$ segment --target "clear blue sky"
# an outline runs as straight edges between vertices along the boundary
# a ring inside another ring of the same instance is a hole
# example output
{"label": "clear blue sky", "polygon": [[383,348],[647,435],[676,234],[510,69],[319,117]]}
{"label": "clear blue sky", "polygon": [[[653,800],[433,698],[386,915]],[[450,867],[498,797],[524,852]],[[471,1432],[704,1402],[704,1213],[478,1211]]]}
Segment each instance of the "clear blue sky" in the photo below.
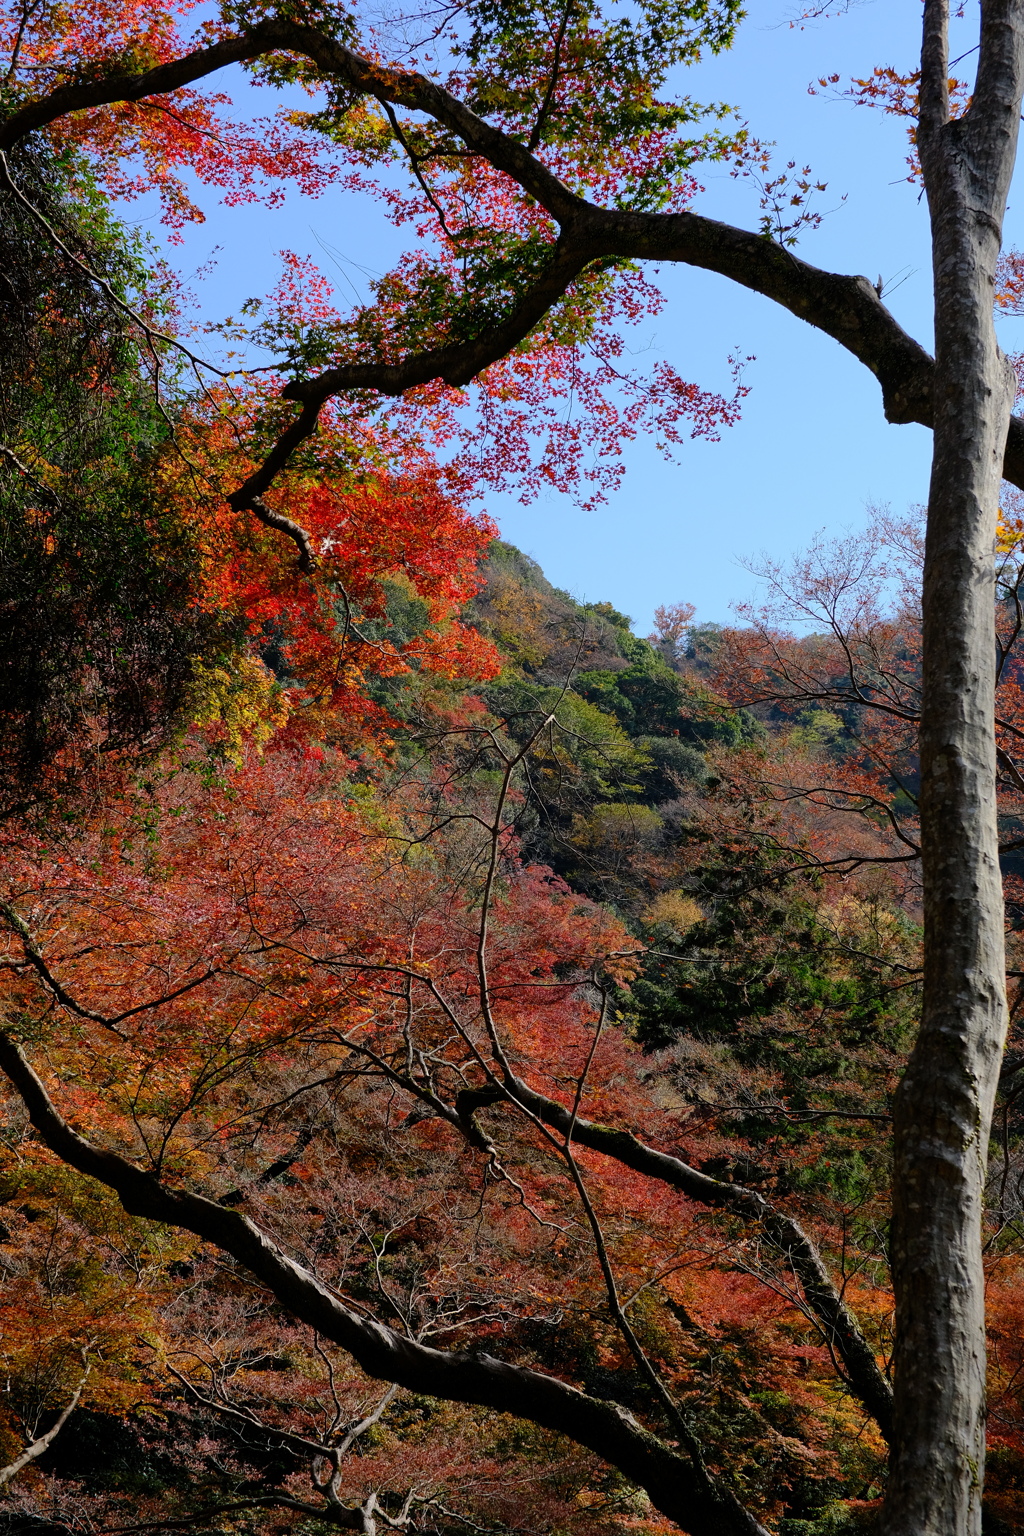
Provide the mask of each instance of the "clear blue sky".
{"label": "clear blue sky", "polygon": [[[671,465],[647,442],[627,447],[625,482],[605,507],[586,513],[556,492],[525,508],[512,497],[490,496],[485,503],[508,538],[536,557],[553,582],[591,600],[609,599],[647,629],[656,603],[686,599],[704,620],[729,620],[731,604],[755,586],[741,562],[763,550],[778,558],[802,548],[817,530],[857,527],[871,501],[902,509],[926,495],[930,435],[922,428],[886,425],[877,384],[837,344],[762,299],[710,274],[669,266],[659,276],[668,301],[662,315],[639,329],[635,344],[705,387],[728,389],[727,355],[734,347],[754,356],[743,420],[717,443],[687,442]],[[821,75],[866,76],[876,63],[912,68],[918,52],[920,0],[862,0],[844,16],[797,30],[786,26],[797,0],[752,0],[736,49],[687,73],[686,89],[701,100],[722,99],[739,106],[756,136],[777,141],[779,160],[808,164],[829,186],[820,206],[835,209],[798,247],[801,257],[823,267],[885,279],[897,318],[926,345],[931,333],[927,215],[916,188],[907,184],[905,124],[876,112],[808,94],[808,85]],[[204,313],[225,315],[275,281],[281,246],[314,256],[340,290],[365,292],[365,273],[385,270],[400,248],[397,235],[368,201],[333,194],[313,203],[294,194],[274,213],[257,206],[221,209],[204,196],[208,219],[167,255],[187,276],[219,245],[218,267],[204,286]],[[698,210],[753,228],[758,212],[751,187],[712,167]],[[125,211],[159,236],[155,207],[142,202]],[[238,102],[251,97],[243,80],[224,75],[224,84]],[[1024,222],[1010,206],[1009,238],[1024,239]],[[1003,344],[1019,347],[1024,339],[1009,329]]]}

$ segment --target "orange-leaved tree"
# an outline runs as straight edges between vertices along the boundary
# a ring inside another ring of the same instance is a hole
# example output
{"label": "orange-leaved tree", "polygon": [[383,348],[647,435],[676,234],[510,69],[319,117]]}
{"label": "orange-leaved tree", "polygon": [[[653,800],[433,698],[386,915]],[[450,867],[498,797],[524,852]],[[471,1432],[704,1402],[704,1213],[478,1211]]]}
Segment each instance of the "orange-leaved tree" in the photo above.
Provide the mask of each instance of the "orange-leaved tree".
{"label": "orange-leaved tree", "polygon": [[[256,415],[237,462],[202,492],[293,540],[305,574],[323,552],[289,508],[282,475],[301,467],[328,400],[402,397],[394,418],[456,447],[449,470],[457,485],[482,474],[556,474],[578,462],[577,444],[606,447],[653,409],[670,439],[684,422],[711,434],[735,415],[737,400],[708,395],[667,367],[648,383],[622,368],[616,309],[637,313],[648,299],[630,263],[665,259],[711,269],[777,302],[838,340],[878,376],[888,419],[933,427],[935,450],[923,579],[920,784],[925,996],[920,1034],[896,1099],[893,1275],[896,1298],[894,1457],[886,1517],[893,1532],[951,1536],[980,1529],[984,1443],[982,1204],[990,1120],[1006,1024],[996,824],[992,572],[999,472],[1023,480],[1024,425],[1011,417],[1013,373],[995,343],[991,304],[1024,83],[1024,2],[981,0],[975,77],[966,92],[950,85],[949,0],[926,0],[920,71],[882,72],[873,93],[912,116],[935,248],[936,360],[903,332],[867,279],[818,271],[791,253],[814,183],[801,175],[790,192],[770,176],[759,228],[731,228],[694,212],[696,166],[724,154],[758,171],[764,150],[689,99],[662,100],[667,70],[728,46],[740,12],[734,0],[645,3],[627,17],[573,4],[554,16],[525,4],[473,4],[440,18],[358,16],[332,6],[227,5],[183,42],[176,14],[102,2],[73,8],[25,3],[9,8],[0,184],[9,208],[114,307],[158,375],[171,353],[200,374],[211,404],[210,374],[181,336],[169,336],[42,208],[15,160],[38,134],[60,155],[86,154],[115,193],[155,184],[166,194],[171,222],[190,213],[178,168],[188,164],[230,198],[254,196],[260,177],[293,176],[309,189],[376,174],[395,218],[421,228],[424,239],[351,317],[320,311],[297,331],[284,303],[254,330],[287,378]],[[679,1425],[681,1456],[632,1440],[628,1471],[646,1484],[687,1486],[686,1521],[744,1523]],[[310,108],[243,132],[202,84],[224,65],[249,65],[266,84],[310,90]],[[44,446],[29,432],[30,453],[5,443],[8,474],[28,511],[56,495]],[[536,1417],[581,1408],[586,1443],[608,1450],[608,1412],[592,1394],[582,1406],[548,1384],[527,1391]],[[845,1367],[884,1413],[877,1364],[845,1309],[833,1327],[852,1341]],[[436,1366],[489,1404],[499,1395],[490,1369],[442,1352]],[[51,1119],[27,1068],[10,1058],[11,1073],[67,1157],[88,1155]],[[548,401],[584,390],[593,405],[584,421],[556,417]],[[466,429],[462,391],[478,378],[477,413]],[[603,391],[614,379],[627,393],[618,417]],[[836,1291],[823,1272],[811,1285],[834,1308]],[[266,1281],[265,1251],[237,1238]],[[527,458],[522,428],[540,423],[535,455]],[[408,169],[410,193],[394,192],[394,163]],[[115,623],[111,655],[134,653]],[[162,1212],[185,1221],[180,1192]],[[484,966],[477,1006],[490,1017]],[[45,529],[32,548],[51,555]]]}
{"label": "orange-leaved tree", "polygon": [[[877,1487],[890,1411],[889,1387],[871,1349],[885,1344],[888,1298],[870,1273],[849,1280],[865,1319],[858,1325],[800,1218],[816,1201],[785,1200],[708,1169],[732,1139],[670,1090],[612,1016],[642,948],[608,912],[519,858],[511,822],[524,752],[488,716],[449,735],[461,750],[432,774],[400,772],[387,797],[345,777],[345,763],[296,753],[286,738],[213,778],[201,762],[169,765],[148,793],[106,807],[94,826],[7,843],[5,904],[8,1029],[0,1052],[34,1130],[13,1120],[6,1192],[19,1217],[9,1237],[28,1272],[31,1236],[72,1225],[95,1279],[64,1267],[61,1292],[103,1310],[127,1290],[149,1320],[124,1359],[78,1311],[54,1330],[64,1357],[93,1365],[82,1394],[100,1410],[115,1390],[137,1405],[136,1453],[149,1467],[148,1485],[122,1478],[77,1494],[95,1518],[120,1526],[126,1501],[153,1521],[217,1522],[250,1510],[370,1530],[375,1521],[424,1530],[511,1520],[496,1467],[521,1480],[547,1529],[567,1518],[619,1522],[630,1514],[608,1464],[646,1494],[645,1523],[756,1531],[776,1511],[822,1501],[831,1486]],[[546,1432],[531,1440],[472,1425],[477,1409],[497,1409]],[[25,1508],[59,1515],[61,1478],[22,1491]],[[32,1452],[29,1382],[12,1358],[13,1404]],[[172,1457],[159,1419],[170,1412],[193,1447]],[[45,1399],[53,1416],[70,1403],[70,1364]],[[814,1215],[822,1237],[835,1241],[827,1205]],[[845,1444],[860,1440],[852,1476]]]}

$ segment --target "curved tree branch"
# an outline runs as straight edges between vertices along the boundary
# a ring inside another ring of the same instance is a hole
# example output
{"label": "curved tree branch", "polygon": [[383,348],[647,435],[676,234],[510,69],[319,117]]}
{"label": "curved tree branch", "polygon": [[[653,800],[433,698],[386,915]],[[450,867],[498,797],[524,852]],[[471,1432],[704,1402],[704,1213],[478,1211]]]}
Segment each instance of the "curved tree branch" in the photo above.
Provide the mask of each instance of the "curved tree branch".
{"label": "curved tree branch", "polygon": [[[348,91],[426,114],[512,179],[553,217],[561,231],[547,268],[500,321],[474,340],[424,349],[395,362],[370,359],[329,368],[313,379],[288,384],[282,394],[303,408],[259,468],[228,500],[236,510],[249,510],[296,541],[303,569],[311,569],[313,554],[302,530],[258,503],[297,446],[315,430],[320,408],[333,394],[360,389],[392,396],[436,379],[462,387],[521,342],[591,262],[618,258],[678,262],[718,273],[768,298],[833,338],[869,368],[880,383],[887,420],[932,425],[933,358],[898,323],[867,278],[819,270],[762,235],[689,212],[666,214],[600,208],[573,193],[526,146],[478,116],[448,91],[419,74],[374,64],[319,29],[282,18],[272,18],[148,71],[62,85],[13,112],[0,128],[0,150],[11,147],[27,134],[76,111],[167,95],[233,63],[248,62],[279,50],[303,56]],[[1024,419],[1010,422],[1004,465],[1004,477],[1024,489]]]}
{"label": "curved tree branch", "polygon": [[468,1121],[476,1109],[506,1100],[518,1105],[580,1144],[674,1188],[693,1201],[758,1222],[771,1244],[784,1256],[802,1286],[805,1300],[846,1374],[848,1385],[877,1423],[887,1441],[892,1429],[892,1390],[856,1320],[838,1292],[813,1241],[795,1219],[776,1210],[760,1193],[744,1186],[714,1179],[674,1156],[646,1145],[631,1133],[583,1119],[564,1106],[532,1090],[522,1079],[509,1075],[503,1089],[496,1086],[460,1093],[455,1108]]}
{"label": "curved tree branch", "polygon": [[0,1066],[19,1094],[41,1139],[62,1161],[113,1189],[128,1214],[185,1229],[234,1258],[263,1284],[291,1314],[348,1352],[367,1375],[446,1400],[476,1404],[519,1417],[568,1437],[596,1453],[645,1490],[656,1508],[693,1536],[770,1536],[763,1526],[720,1484],[698,1478],[690,1459],[642,1427],[629,1411],[536,1370],[504,1362],[478,1350],[445,1351],[424,1345],[352,1309],[245,1216],[201,1195],[174,1189],[115,1152],[92,1145],[62,1118],[18,1044],[0,1031]]}

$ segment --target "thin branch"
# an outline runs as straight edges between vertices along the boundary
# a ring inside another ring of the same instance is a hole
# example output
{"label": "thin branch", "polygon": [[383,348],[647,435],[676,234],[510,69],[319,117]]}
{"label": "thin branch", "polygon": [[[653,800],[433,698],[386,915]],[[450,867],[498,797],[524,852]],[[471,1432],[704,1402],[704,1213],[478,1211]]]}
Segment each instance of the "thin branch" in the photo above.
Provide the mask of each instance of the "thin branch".
{"label": "thin branch", "polygon": [[75,1131],[59,1113],[18,1044],[0,1031],[0,1067],[20,1095],[38,1134],[62,1161],[113,1189],[128,1213],[189,1231],[232,1257],[258,1279],[292,1315],[349,1352],[366,1374],[436,1397],[493,1408],[556,1431],[594,1451],[646,1491],[657,1509],[696,1536],[767,1536],[763,1528],[726,1493],[709,1494],[706,1484],[696,1477],[690,1460],[641,1426],[629,1412],[544,1373],[496,1359],[480,1350],[445,1351],[411,1340],[380,1322],[360,1315],[246,1217],[203,1196],[171,1188],[118,1153],[98,1147]]}
{"label": "thin branch", "polygon": [[44,1453],[54,1441],[78,1405],[87,1379],[91,1369],[91,1363],[86,1363],[84,1373],[69,1402],[50,1430],[36,1439],[11,1463],[0,1469],[0,1488],[10,1481],[25,1467]]}
{"label": "thin branch", "polygon": [[0,901],[0,912],[20,937],[27,962],[37,973],[47,989],[59,1004],[77,1016],[98,1024],[114,1033],[122,1040],[127,1037],[117,1026],[131,1018],[165,1005],[200,986],[220,973],[220,968],[214,967],[169,992],[132,1007],[112,1016],[106,1016],[79,1003],[51,972],[43,956],[36,945],[30,929],[18,912],[8,903]]}
{"label": "thin branch", "polygon": [[569,0],[563,12],[555,42],[551,71],[544,97],[528,142],[528,149],[532,154],[539,145],[542,131],[557,85],[561,50],[568,24],[573,8],[573,0]]}

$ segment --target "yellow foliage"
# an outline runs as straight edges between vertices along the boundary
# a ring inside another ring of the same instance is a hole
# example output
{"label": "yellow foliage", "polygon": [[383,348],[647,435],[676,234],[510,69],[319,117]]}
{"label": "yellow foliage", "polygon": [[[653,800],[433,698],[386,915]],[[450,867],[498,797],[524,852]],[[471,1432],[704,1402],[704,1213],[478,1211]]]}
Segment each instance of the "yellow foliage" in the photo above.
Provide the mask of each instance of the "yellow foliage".
{"label": "yellow foliage", "polygon": [[596,806],[589,816],[574,816],[571,838],[574,845],[587,851],[605,857],[630,857],[642,850],[655,847],[663,836],[664,824],[656,811],[647,806],[621,803],[607,803]]}
{"label": "yellow foliage", "polygon": [[997,526],[996,548],[998,553],[1006,555],[1018,552],[1024,540],[1024,519],[1009,515],[1000,507]]}
{"label": "yellow foliage", "polygon": [[238,657],[225,666],[208,666],[200,661],[195,664],[191,705],[191,722],[197,726],[220,727],[218,745],[225,758],[237,767],[241,764],[244,748],[248,741],[259,751],[287,721],[289,710],[288,699],[265,666],[249,657]]}
{"label": "yellow foliage", "polygon": [[837,900],[824,904],[820,910],[821,917],[834,931],[837,938],[869,950],[873,953],[883,951],[893,945],[905,945],[908,941],[908,929],[899,914],[877,902],[862,899],[850,894],[844,894]]}
{"label": "yellow foliage", "polygon": [[703,913],[697,902],[680,890],[670,890],[660,894],[651,901],[643,914],[646,922],[650,924],[666,924],[682,936],[703,919]]}
{"label": "yellow foliage", "polygon": [[535,667],[542,662],[550,646],[550,640],[546,633],[544,605],[539,595],[527,588],[525,584],[507,573],[499,573],[491,582],[490,605],[495,617],[493,627],[496,640],[520,663]]}

